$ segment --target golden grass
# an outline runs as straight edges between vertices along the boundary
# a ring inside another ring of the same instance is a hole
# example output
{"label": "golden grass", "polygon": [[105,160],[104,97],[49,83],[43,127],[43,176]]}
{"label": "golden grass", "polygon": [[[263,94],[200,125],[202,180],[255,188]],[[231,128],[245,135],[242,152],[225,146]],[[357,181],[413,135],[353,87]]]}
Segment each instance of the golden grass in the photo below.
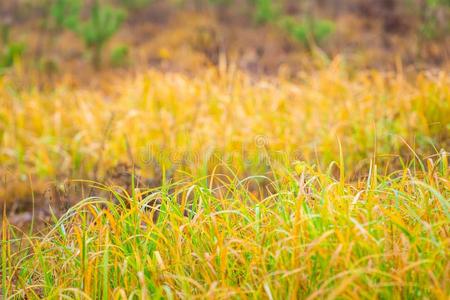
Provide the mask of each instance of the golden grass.
{"label": "golden grass", "polygon": [[350,299],[360,298],[407,299],[425,298],[446,299],[449,289],[449,191],[448,178],[441,177],[444,170],[412,175],[407,171],[389,176],[372,176],[359,187],[339,182],[310,166],[304,165],[295,172],[286,174],[282,181],[270,183],[275,191],[263,199],[247,190],[248,183],[256,178],[239,179],[215,175],[208,178],[210,186],[203,186],[201,178],[163,185],[160,189],[137,191],[130,197],[106,187],[97,187],[110,190],[110,197],[85,199],[72,208],[44,236],[26,236],[21,239],[16,238],[17,231],[4,222],[3,251],[6,295],[15,298],[75,298],[79,299],[176,298],[199,298]]}
{"label": "golden grass", "polygon": [[[259,155],[262,147],[272,153],[278,150],[304,160],[318,162],[323,167],[339,159],[339,140],[342,146],[346,166],[355,174],[363,164],[367,166],[371,158],[387,161],[386,155],[413,157],[410,147],[420,155],[433,155],[448,146],[450,117],[450,92],[449,75],[445,72],[433,75],[422,73],[407,81],[401,74],[388,74],[366,71],[351,75],[337,63],[328,68],[301,76],[300,83],[295,84],[282,79],[264,79],[257,81],[239,72],[220,73],[214,70],[193,78],[186,75],[151,72],[126,79],[118,79],[102,90],[75,88],[62,84],[50,92],[44,92],[34,89],[18,89],[5,77],[0,84],[0,128],[2,148],[0,162],[11,171],[18,171],[22,175],[49,177],[73,175],[91,178],[94,167],[101,156],[100,173],[119,162],[134,160],[135,164],[144,165],[151,159],[163,164],[163,158],[179,159],[183,154],[190,153],[205,161],[209,152],[233,153],[245,151]],[[195,171],[196,165],[187,166],[190,171]],[[246,169],[242,166],[234,165],[234,169]],[[170,161],[166,161],[166,168],[170,168]]]}
{"label": "golden grass", "polygon": [[5,214],[2,227],[2,284],[4,298],[75,298],[79,299],[184,298],[352,299],[356,298],[407,299],[425,298],[444,299],[449,296],[449,182],[448,153],[450,114],[450,79],[447,73],[420,73],[414,78],[371,71],[350,73],[337,61],[328,67],[309,74],[301,74],[295,83],[282,78],[255,79],[232,69],[226,71],[210,70],[198,76],[152,72],[115,80],[110,86],[97,90],[60,84],[50,92],[16,87],[10,77],[0,78],[0,161],[7,188],[13,181],[89,178],[102,181],[110,169],[123,161],[139,166],[142,178],[163,177],[160,187],[149,189],[144,186],[127,188],[90,183],[100,192],[79,202],[42,234],[26,234],[9,224]]}

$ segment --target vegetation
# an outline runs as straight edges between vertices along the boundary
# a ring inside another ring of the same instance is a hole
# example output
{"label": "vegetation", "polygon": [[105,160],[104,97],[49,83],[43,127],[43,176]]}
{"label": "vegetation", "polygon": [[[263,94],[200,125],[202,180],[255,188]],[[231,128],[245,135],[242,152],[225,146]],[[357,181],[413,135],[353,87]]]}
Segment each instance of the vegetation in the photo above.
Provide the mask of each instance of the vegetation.
{"label": "vegetation", "polygon": [[129,49],[127,46],[123,45],[119,45],[112,50],[110,58],[110,62],[112,66],[117,67],[124,66],[127,64],[128,60],[129,53]]}
{"label": "vegetation", "polygon": [[333,22],[328,20],[315,18],[310,10],[304,12],[305,17],[300,19],[293,16],[284,15],[279,7],[275,3],[274,1],[268,0],[255,0],[254,3],[255,7],[255,11],[254,13],[256,22],[260,24],[271,23],[275,24],[288,33],[291,37],[300,42],[307,47],[311,47],[317,43],[322,41],[329,37],[334,30],[334,26]]}
{"label": "vegetation", "polygon": [[[273,83],[249,84],[250,78],[242,74],[222,76],[213,70],[191,79],[187,76],[150,72],[134,78],[110,83],[106,92],[70,90],[67,86],[58,86],[49,93],[17,89],[11,97],[9,86],[14,87],[14,82],[4,78],[0,92],[0,112],[3,131],[1,164],[17,171],[16,178],[31,176],[60,178],[69,173],[78,178],[91,178],[101,152],[103,158],[98,170],[98,177],[105,175],[108,169],[121,162],[129,162],[132,151],[134,163],[143,167],[142,172],[151,172],[145,176],[152,177],[152,161],[158,164],[160,169],[172,170],[173,164],[187,172],[201,176],[206,173],[204,161],[214,160],[214,153],[225,159],[227,153],[237,156],[246,148],[246,160],[236,160],[233,170],[240,175],[265,173],[270,170],[259,163],[261,149],[255,139],[262,135],[264,148],[276,157],[278,151],[309,161],[316,161],[319,154],[320,169],[326,169],[331,162],[340,160],[338,137],[345,152],[344,161],[348,176],[353,177],[363,170],[368,170],[370,157],[376,154],[388,167],[403,167],[405,162],[401,163],[391,155],[399,155],[405,161],[415,157],[407,145],[411,145],[418,157],[429,157],[448,147],[450,85],[448,75],[444,73],[432,79],[420,74],[412,82],[401,76],[391,76],[380,73],[358,73],[352,76],[337,60],[334,65],[323,69],[303,78],[301,86],[280,80]],[[182,154],[202,155],[201,161],[183,163]],[[104,101],[111,95],[116,95],[113,101]],[[105,136],[105,131],[111,126],[111,134]],[[147,118],[156,122],[146,122]]]}
{"label": "vegetation", "polygon": [[306,46],[310,47],[318,42],[324,41],[334,30],[334,25],[332,21],[322,20],[308,19],[302,22],[299,22],[289,17],[287,17],[281,20],[281,27],[289,33],[293,38],[302,43]]}
{"label": "vegetation", "polygon": [[279,13],[279,8],[270,0],[254,0],[255,11],[254,14],[255,20],[256,22],[261,24],[274,22],[279,16],[280,12]]}
{"label": "vegetation", "polygon": [[74,30],[79,26],[79,19],[82,6],[81,0],[55,0],[52,5],[50,9],[51,16],[52,16],[56,27],[58,31],[63,30],[61,29],[68,28]]}
{"label": "vegetation", "polygon": [[92,51],[92,59],[93,65],[97,68],[101,67],[102,59],[102,52],[106,42],[116,33],[124,19],[125,16],[123,12],[105,5],[100,5],[98,1],[95,1],[90,13],[90,18],[86,21],[78,26],[76,31],[82,38],[87,48]]}
{"label": "vegetation", "polygon": [[[41,237],[26,237],[27,242],[16,240],[14,231],[4,221],[3,247],[4,295],[19,298],[60,297],[102,299],[135,297],[142,299],[167,298],[271,298],[275,299],[298,298],[426,298],[445,299],[449,289],[447,277],[449,240],[446,231],[449,225],[448,200],[449,195],[446,158],[440,157],[427,170],[378,175],[375,164],[367,179],[347,184],[309,165],[301,165],[296,172],[285,172],[282,180],[268,183],[274,191],[265,197],[255,195],[246,188],[251,182],[262,178],[255,176],[240,180],[233,176],[212,175],[207,178],[199,177],[184,181],[168,183],[157,189],[136,191],[130,196],[103,185],[97,187],[109,191],[107,198],[86,198],[68,211],[47,234]],[[210,187],[201,183],[206,179]]]}
{"label": "vegetation", "polygon": [[[450,77],[442,16],[450,11],[446,1],[408,2],[412,9],[422,5],[423,11],[404,11],[405,1],[352,1],[339,18],[333,17],[328,1],[209,0],[163,1],[131,0],[53,0],[29,3],[1,0],[0,17],[5,20],[0,41],[0,270],[1,284],[0,299],[362,299],[447,299],[450,294],[450,177],[449,160],[450,134]],[[429,16],[435,16],[430,37],[423,26]],[[94,69],[83,59],[88,49]],[[183,63],[191,63],[192,69],[183,69]],[[333,33],[340,38],[327,40]]]}
{"label": "vegetation", "polygon": [[444,11],[450,7],[450,0],[427,0],[421,12],[422,24],[420,29],[424,37],[430,39],[434,39],[440,36],[444,35],[448,35],[450,32],[450,27],[449,22],[445,19],[449,16],[447,14],[446,16]]}
{"label": "vegetation", "polygon": [[124,12],[101,3],[97,0],[94,1],[90,10],[89,18],[85,21],[81,16],[82,2],[79,0],[56,0],[51,9],[51,13],[54,19],[57,28],[67,28],[75,32],[84,42],[86,46],[91,52],[91,60],[93,65],[97,70],[101,66],[103,59],[102,53],[106,43],[119,29],[121,24],[124,20],[125,16]]}
{"label": "vegetation", "polygon": [[0,24],[1,38],[0,38],[2,46],[0,49],[0,77],[4,73],[6,69],[12,67],[18,60],[22,55],[25,49],[25,44],[17,42],[10,42],[10,27],[6,24]]}
{"label": "vegetation", "polygon": [[[445,298],[449,288],[447,279],[449,207],[448,153],[436,150],[447,142],[449,107],[449,78],[444,74],[433,80],[420,75],[415,83],[409,83],[400,77],[386,78],[376,72],[351,79],[338,69],[330,68],[306,79],[301,88],[281,81],[252,85],[244,74],[220,75],[212,71],[202,78],[190,79],[181,75],[150,73],[118,85],[116,102],[106,102],[99,92],[78,92],[62,87],[48,96],[25,90],[16,94],[20,101],[2,95],[2,164],[37,178],[52,177],[65,170],[91,178],[101,156],[99,174],[106,174],[106,169],[133,156],[142,178],[149,178],[159,164],[163,177],[160,188],[147,188],[131,178],[131,188],[93,184],[100,191],[93,197],[79,195],[80,202],[68,210],[46,234],[18,239],[19,231],[3,220],[3,257],[4,295],[21,298],[55,297],[102,298],[136,296],[140,298],[227,297],[362,297]],[[410,163],[404,160],[407,156],[386,156],[404,151],[412,153]],[[3,81],[2,94],[8,93],[8,81]],[[156,124],[143,119],[159,120]],[[109,125],[112,130],[104,136]]]}

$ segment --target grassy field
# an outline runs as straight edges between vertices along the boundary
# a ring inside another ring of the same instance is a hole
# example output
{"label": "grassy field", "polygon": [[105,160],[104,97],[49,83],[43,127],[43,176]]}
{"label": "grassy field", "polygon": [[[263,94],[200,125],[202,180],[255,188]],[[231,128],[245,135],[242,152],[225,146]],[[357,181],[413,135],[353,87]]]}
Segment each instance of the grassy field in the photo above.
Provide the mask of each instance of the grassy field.
{"label": "grassy field", "polygon": [[[450,76],[445,71],[413,73],[347,70],[337,59],[328,66],[303,74],[294,82],[281,76],[254,78],[230,67],[208,70],[195,76],[151,71],[104,82],[97,88],[80,87],[63,80],[50,90],[20,87],[14,77],[0,77],[1,205],[7,208],[20,201],[37,215],[42,206],[51,205],[50,220],[34,220],[24,228],[13,223],[3,209],[1,259],[2,295],[4,299],[151,299],[155,298],[372,299],[448,299],[450,291],[449,184],[448,156],[450,121]],[[56,184],[56,197],[45,198],[50,180]],[[46,223],[45,229],[37,230],[38,223]]]}
{"label": "grassy field", "polygon": [[449,167],[450,119],[450,1],[444,0],[0,0],[0,300],[33,299],[394,299],[450,299],[450,171]]}

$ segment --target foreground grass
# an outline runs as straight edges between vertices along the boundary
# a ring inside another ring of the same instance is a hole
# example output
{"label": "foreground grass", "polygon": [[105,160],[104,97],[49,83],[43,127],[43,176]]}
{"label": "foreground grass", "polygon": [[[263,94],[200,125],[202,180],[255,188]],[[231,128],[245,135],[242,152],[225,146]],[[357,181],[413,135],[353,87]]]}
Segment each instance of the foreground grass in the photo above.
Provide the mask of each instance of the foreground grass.
{"label": "foreground grass", "polygon": [[164,183],[162,187],[150,190],[135,189],[131,196],[116,187],[96,186],[107,191],[109,196],[85,198],[68,211],[45,235],[24,237],[4,220],[3,227],[2,256],[3,292],[6,299],[62,298],[92,299],[162,298],[201,298],[336,299],[415,299],[419,298],[446,299],[450,292],[449,279],[449,189],[447,157],[440,157],[423,171],[405,170],[384,176],[377,175],[376,166],[372,167],[367,179],[350,184],[333,178],[330,174],[304,163],[296,163],[292,170],[283,172],[275,182],[267,179],[266,191],[250,190],[250,183],[262,179],[255,176],[241,180],[219,175],[173,183]]}

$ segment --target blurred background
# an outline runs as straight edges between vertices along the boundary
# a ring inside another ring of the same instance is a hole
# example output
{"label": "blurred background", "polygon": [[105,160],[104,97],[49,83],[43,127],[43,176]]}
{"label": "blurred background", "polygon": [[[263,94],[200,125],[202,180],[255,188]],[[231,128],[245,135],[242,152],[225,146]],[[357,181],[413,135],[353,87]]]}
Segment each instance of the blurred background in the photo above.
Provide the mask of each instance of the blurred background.
{"label": "blurred background", "polygon": [[[352,180],[367,175],[375,159],[385,173],[405,168],[406,163],[418,157],[445,161],[450,142],[449,108],[450,0],[80,0],[0,0],[0,208],[4,199],[12,203],[11,214],[30,221],[32,202],[35,198],[41,213],[49,217],[47,202],[64,203],[61,212],[80,199],[82,192],[66,187],[66,180],[82,178],[130,188],[133,173],[144,186],[160,186],[165,178],[178,180],[188,174],[201,178],[212,172],[227,174],[228,168],[216,169],[215,157],[232,157],[231,167],[240,176],[283,174],[293,160],[312,161],[324,170],[328,168],[337,179],[341,170],[327,167],[338,161],[346,168],[346,177]],[[275,168],[269,167],[264,153],[273,155],[281,163]]]}
{"label": "blurred background", "polygon": [[289,76],[326,64],[337,56],[351,68],[363,68],[392,69],[400,66],[414,69],[447,68],[449,59],[450,43],[450,0],[442,0],[271,0],[1,0],[0,5],[0,74],[20,69],[24,73],[37,72],[41,79],[58,79],[63,74],[69,74],[79,80],[91,81],[93,72],[125,71],[152,68],[173,71],[193,72],[206,67],[225,65],[233,65],[252,74],[282,74]]}

